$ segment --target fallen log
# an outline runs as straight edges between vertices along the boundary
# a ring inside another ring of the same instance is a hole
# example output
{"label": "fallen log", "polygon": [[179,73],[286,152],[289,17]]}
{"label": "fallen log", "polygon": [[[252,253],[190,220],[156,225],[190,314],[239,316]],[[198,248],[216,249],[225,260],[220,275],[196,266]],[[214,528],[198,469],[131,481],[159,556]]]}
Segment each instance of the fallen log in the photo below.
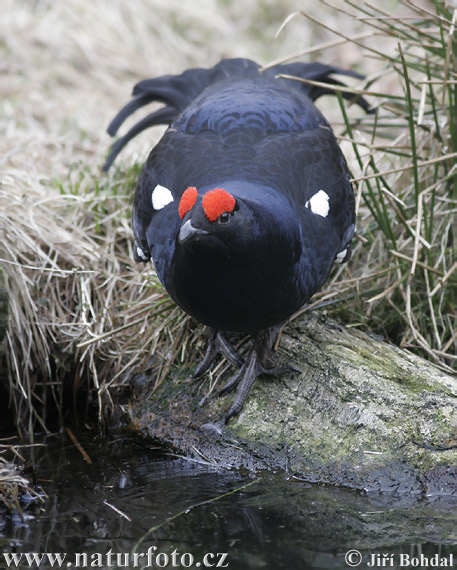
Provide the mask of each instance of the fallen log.
{"label": "fallen log", "polygon": [[240,415],[225,426],[222,421],[234,395],[217,398],[215,394],[201,407],[201,383],[191,380],[192,370],[175,369],[150,397],[146,397],[154,378],[146,373],[137,376],[137,387],[130,413],[131,427],[154,441],[172,448],[177,452],[220,467],[278,470],[305,481],[326,483],[368,491],[389,491],[422,495],[457,495],[457,379],[417,356],[355,329],[345,327],[318,314],[309,314],[290,323],[283,332],[278,352],[280,357],[294,364],[299,372],[272,378],[258,378]]}

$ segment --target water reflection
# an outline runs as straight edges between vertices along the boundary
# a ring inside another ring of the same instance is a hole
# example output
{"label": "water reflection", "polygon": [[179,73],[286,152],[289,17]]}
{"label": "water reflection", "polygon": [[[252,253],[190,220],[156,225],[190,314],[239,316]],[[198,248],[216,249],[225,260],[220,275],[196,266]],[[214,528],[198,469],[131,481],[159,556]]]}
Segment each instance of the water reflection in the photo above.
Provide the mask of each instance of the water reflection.
{"label": "water reflection", "polygon": [[[357,492],[287,480],[281,474],[232,472],[164,454],[159,450],[147,448],[143,442],[130,438],[106,441],[86,435],[77,435],[93,462],[88,465],[67,436],[48,438],[46,447],[31,449],[36,476],[48,495],[45,505],[33,504],[26,508],[24,521],[8,515],[0,532],[0,552],[86,553],[93,567],[98,567],[89,556],[104,553],[139,553],[138,568],[147,564],[146,551],[163,554],[156,567],[168,557],[168,568],[172,567],[172,553],[188,554],[201,563],[206,553],[226,553],[230,569],[255,569],[348,568],[344,554],[351,549],[359,550],[364,558],[359,568],[366,568],[371,554],[390,555],[393,563],[390,567],[399,568],[399,553],[448,556],[453,553],[457,564],[457,500],[448,498],[429,500],[425,498],[374,494],[367,496]],[[123,566],[123,559],[111,558],[112,563]],[[114,567],[104,558],[104,567]],[[215,565],[219,558],[206,559]],[[184,568],[190,557],[182,559]]]}

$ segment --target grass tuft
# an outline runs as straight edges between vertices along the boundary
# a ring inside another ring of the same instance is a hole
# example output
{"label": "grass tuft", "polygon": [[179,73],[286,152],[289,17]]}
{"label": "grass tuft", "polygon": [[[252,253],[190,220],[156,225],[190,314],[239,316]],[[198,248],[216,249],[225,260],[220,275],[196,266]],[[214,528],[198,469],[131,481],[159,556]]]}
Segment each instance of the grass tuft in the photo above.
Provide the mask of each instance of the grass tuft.
{"label": "grass tuft", "polygon": [[184,360],[187,352],[179,342],[187,331],[188,317],[178,310],[164,291],[151,267],[143,271],[133,262],[130,223],[130,202],[140,167],[135,166],[126,173],[118,170],[112,175],[104,177],[87,169],[71,168],[66,180],[55,179],[53,188],[48,186],[30,202],[29,216],[24,213],[24,201],[15,201],[15,192],[5,187],[8,204],[5,226],[7,233],[2,259],[12,312],[7,339],[9,347],[7,354],[10,373],[10,389],[16,417],[28,417],[30,430],[36,421],[44,428],[47,423],[46,412],[62,409],[65,393],[86,388],[101,417],[111,402],[111,392],[129,379],[132,367],[146,362],[157,371],[159,385],[178,352]]}
{"label": "grass tuft", "polygon": [[[339,98],[344,124],[339,133],[341,141],[350,143],[352,150],[351,166],[358,198],[358,230],[364,239],[355,250],[353,259],[345,271],[349,278],[341,281],[339,272],[328,290],[321,294],[322,299],[339,297],[345,303],[338,308],[350,321],[360,319],[360,324],[433,361],[448,372],[455,372],[457,365],[457,265],[456,261],[457,243],[456,224],[457,202],[457,158],[455,110],[457,106],[457,49],[455,33],[456,11],[451,5],[438,1],[433,2],[434,11],[427,10],[410,1],[399,2],[405,15],[395,17],[369,2],[359,5],[348,0],[344,3],[355,11],[350,14],[374,29],[372,33],[384,36],[385,45],[393,45],[392,53],[385,53],[373,48],[369,40],[354,40],[369,57],[380,58],[384,64],[383,74],[377,74],[374,85],[370,76],[363,87],[353,92],[366,95],[376,110],[376,115],[352,119]],[[354,41],[333,28],[334,33],[350,42]],[[377,86],[380,82],[389,87],[384,91]],[[347,14],[347,8],[336,8]]]}

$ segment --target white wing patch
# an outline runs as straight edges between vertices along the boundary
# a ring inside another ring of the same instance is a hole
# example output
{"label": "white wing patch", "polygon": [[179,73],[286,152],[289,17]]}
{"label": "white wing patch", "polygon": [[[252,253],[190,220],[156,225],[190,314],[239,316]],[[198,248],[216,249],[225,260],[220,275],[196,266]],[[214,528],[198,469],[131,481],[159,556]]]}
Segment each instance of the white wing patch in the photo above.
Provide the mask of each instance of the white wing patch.
{"label": "white wing patch", "polygon": [[152,193],[152,205],[155,210],[160,210],[173,201],[173,197],[171,191],[167,188],[158,184],[154,189]]}
{"label": "white wing patch", "polygon": [[148,257],[138,245],[137,248],[137,253],[138,257],[142,259],[143,261],[147,261],[148,259]]}
{"label": "white wing patch", "polygon": [[329,196],[324,190],[320,190],[310,198],[304,205],[311,210],[315,214],[319,215],[323,217],[327,217],[329,210]]}
{"label": "white wing patch", "polygon": [[337,263],[343,263],[344,260],[347,254],[347,248],[338,253],[336,256],[335,261]]}

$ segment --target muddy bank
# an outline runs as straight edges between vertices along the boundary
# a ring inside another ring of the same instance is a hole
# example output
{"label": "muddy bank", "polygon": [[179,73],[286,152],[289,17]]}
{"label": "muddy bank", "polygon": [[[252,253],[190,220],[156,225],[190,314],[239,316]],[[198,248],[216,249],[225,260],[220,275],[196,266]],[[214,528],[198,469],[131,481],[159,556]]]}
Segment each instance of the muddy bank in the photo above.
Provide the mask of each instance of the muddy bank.
{"label": "muddy bank", "polygon": [[258,378],[241,414],[224,426],[222,420],[234,395],[217,398],[215,390],[204,407],[198,406],[208,386],[191,379],[192,370],[174,369],[154,394],[150,395],[155,375],[145,372],[137,376],[135,394],[130,412],[131,426],[148,438],[171,447],[178,452],[221,467],[279,470],[305,481],[321,482],[369,491],[384,491],[422,495],[457,495],[457,379],[417,357],[354,329],[348,329],[314,313],[296,320],[285,328],[279,345],[278,358],[292,363],[300,372],[273,378]]}

